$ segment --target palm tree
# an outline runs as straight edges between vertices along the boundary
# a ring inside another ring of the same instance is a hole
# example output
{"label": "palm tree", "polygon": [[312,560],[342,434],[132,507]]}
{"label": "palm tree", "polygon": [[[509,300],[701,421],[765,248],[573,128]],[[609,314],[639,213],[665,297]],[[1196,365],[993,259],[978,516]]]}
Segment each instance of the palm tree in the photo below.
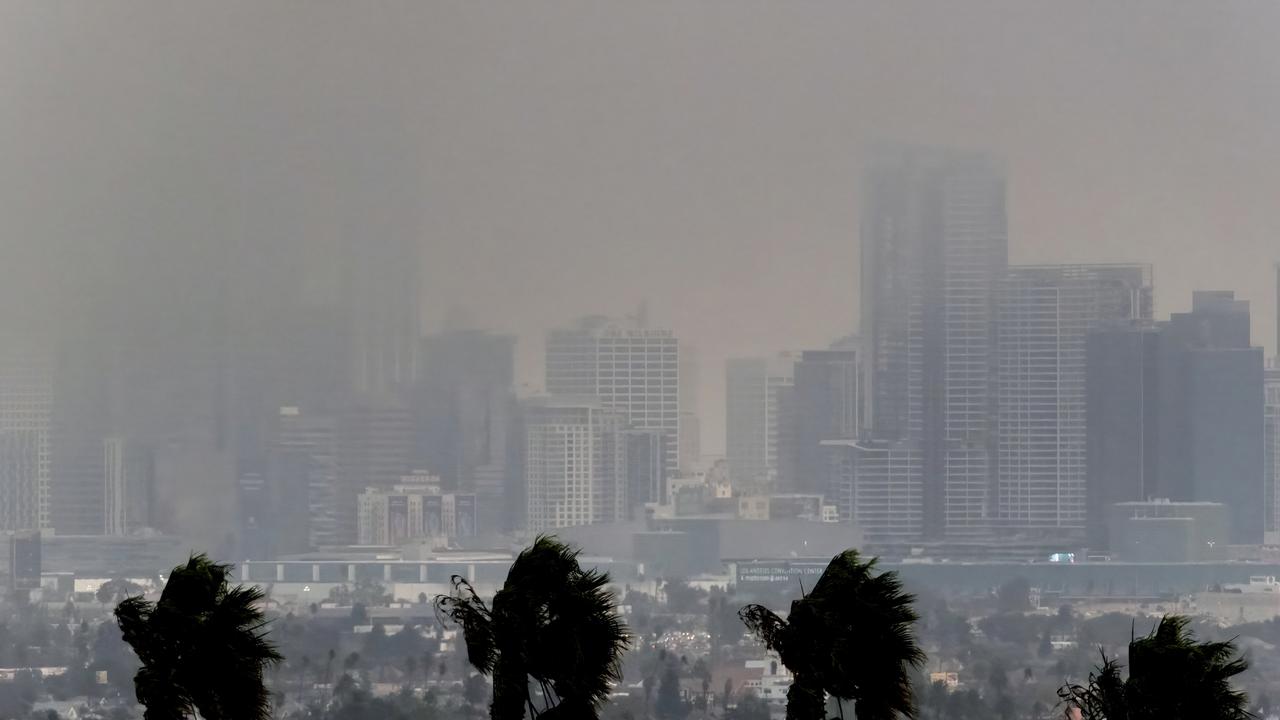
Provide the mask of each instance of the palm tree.
{"label": "palm tree", "polygon": [[134,679],[137,700],[146,707],[144,720],[181,720],[198,715],[205,720],[266,720],[271,717],[271,699],[262,677],[265,668],[282,660],[266,636],[266,621],[256,604],[265,597],[259,588],[227,585],[231,566],[214,563],[201,553],[174,569],[157,603],[150,603],[140,596],[125,598],[114,611],[125,641],[132,647],[142,664]]}
{"label": "palm tree", "polygon": [[863,562],[856,550],[848,550],[834,557],[810,593],[793,602],[786,621],[761,605],[748,605],[738,613],[743,621],[781,660],[794,676],[788,695],[787,720],[813,720],[826,717],[825,694],[837,697],[843,715],[843,700],[852,700],[858,720],[890,720],[915,717],[911,679],[912,671],[923,665],[924,655],[918,644],[912,626],[918,617],[912,606],[915,597],[905,592],[895,572],[872,574],[877,560]]}
{"label": "palm tree", "polygon": [[[453,577],[454,593],[435,598],[437,611],[463,628],[469,662],[483,675],[492,676],[494,686],[490,712],[492,720],[521,720],[527,708],[531,716],[596,718],[614,682],[621,680],[620,658],[627,645],[627,630],[615,611],[615,596],[606,589],[608,574],[580,568],[577,552],[552,537],[540,536],[516,557],[502,588],[488,607],[464,578]],[[540,708],[530,694],[530,680],[539,686],[544,699]]]}
{"label": "palm tree", "polygon": [[1127,678],[1122,677],[1120,663],[1102,654],[1102,664],[1091,673],[1086,685],[1065,685],[1057,693],[1072,715],[1087,720],[1145,720],[1149,718],[1196,718],[1200,720],[1244,720],[1253,716],[1247,709],[1247,696],[1232,686],[1231,679],[1248,669],[1248,662],[1240,657],[1235,642],[1198,642],[1188,628],[1189,619],[1179,616],[1165,616],[1145,637],[1131,638],[1129,646],[1129,672]]}

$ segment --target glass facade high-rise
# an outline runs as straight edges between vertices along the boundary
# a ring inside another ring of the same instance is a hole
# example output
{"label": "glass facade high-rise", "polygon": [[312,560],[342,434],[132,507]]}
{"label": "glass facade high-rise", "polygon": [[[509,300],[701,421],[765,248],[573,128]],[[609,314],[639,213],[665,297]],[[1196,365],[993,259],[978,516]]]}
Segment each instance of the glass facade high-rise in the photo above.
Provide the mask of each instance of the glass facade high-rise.
{"label": "glass facade high-rise", "polygon": [[1138,265],[1047,265],[1011,267],[1000,287],[998,311],[997,516],[1002,529],[1083,531],[1087,516],[1087,341],[1089,331],[1105,324],[1152,320],[1151,267]]}
{"label": "glass facade high-rise", "polygon": [[989,532],[994,499],[996,290],[1007,266],[1006,180],[1002,164],[987,155],[930,148],[886,146],[876,149],[864,178],[861,237],[861,325],[867,381],[866,419],[868,433],[878,439],[917,443],[922,464],[924,533],[935,536]]}
{"label": "glass facade high-rise", "polygon": [[1110,547],[1107,523],[1109,508],[1117,503],[1143,501],[1158,496],[1159,364],[1160,335],[1157,326],[1144,323],[1101,325],[1090,331],[1086,339],[1086,467],[1087,541],[1090,548],[1104,550]]}
{"label": "glass facade high-rise", "polygon": [[1251,345],[1249,305],[1228,291],[1198,291],[1193,294],[1191,312],[1174,313],[1169,320],[1147,327],[1141,323],[1128,328],[1102,328],[1088,338],[1089,489],[1093,545],[1108,541],[1097,525],[1098,515],[1117,502],[1159,498],[1180,502],[1208,502],[1224,504],[1230,513],[1231,544],[1261,544],[1266,527],[1264,371],[1262,349]]}
{"label": "glass facade high-rise", "polygon": [[48,355],[36,346],[19,343],[8,337],[0,350],[0,530],[41,530],[49,527],[52,386]]}
{"label": "glass facade high-rise", "polygon": [[1162,329],[1159,457],[1159,475],[1162,494],[1173,499],[1219,502],[1229,506],[1232,544],[1261,544],[1265,525],[1263,480],[1264,425],[1263,351],[1251,343],[1249,304],[1228,291],[1198,291],[1193,293],[1191,313],[1175,313]]}

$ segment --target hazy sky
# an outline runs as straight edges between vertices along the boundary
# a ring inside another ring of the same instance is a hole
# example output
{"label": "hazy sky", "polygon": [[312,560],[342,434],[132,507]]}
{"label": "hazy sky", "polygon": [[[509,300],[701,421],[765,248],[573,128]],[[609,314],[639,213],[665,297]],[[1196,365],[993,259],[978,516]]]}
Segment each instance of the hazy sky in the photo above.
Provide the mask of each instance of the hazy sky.
{"label": "hazy sky", "polygon": [[[701,349],[705,448],[722,450],[722,365],[727,355],[819,346],[856,328],[860,149],[881,138],[988,148],[1008,158],[1012,261],[1154,261],[1158,316],[1187,308],[1193,287],[1234,289],[1254,304],[1256,341],[1275,347],[1270,263],[1280,255],[1280,4],[1257,2],[778,2],[774,1],[594,2],[62,2],[6,0],[0,4],[0,244],[7,309],[37,315],[42,309],[7,298],[77,292],[85,273],[116,273],[112,250],[138,234],[190,246],[223,242],[233,227],[234,187],[305,196],[314,181],[307,154],[350,135],[384,137],[420,164],[425,329],[435,327],[450,306],[465,306],[480,325],[521,334],[522,374],[539,382],[542,330],[584,313],[625,313],[647,298],[655,323],[667,322]],[[257,156],[294,146],[268,180],[253,175]],[[323,213],[283,223],[324,235]]]}

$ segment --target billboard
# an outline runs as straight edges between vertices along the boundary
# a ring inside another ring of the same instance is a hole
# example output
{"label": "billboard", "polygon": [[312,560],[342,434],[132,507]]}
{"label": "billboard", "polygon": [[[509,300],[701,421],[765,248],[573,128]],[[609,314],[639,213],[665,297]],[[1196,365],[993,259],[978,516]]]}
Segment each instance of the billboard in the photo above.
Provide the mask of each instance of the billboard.
{"label": "billboard", "polygon": [[389,544],[396,545],[401,543],[408,539],[408,497],[403,495],[388,496],[388,534]]}
{"label": "billboard", "polygon": [[455,495],[455,511],[456,515],[455,530],[457,537],[473,537],[476,533],[476,502],[475,495],[467,494]]}
{"label": "billboard", "polygon": [[800,519],[816,521],[821,519],[821,511],[822,497],[818,495],[774,495],[769,498],[769,519],[773,520],[786,519]]}
{"label": "billboard", "polygon": [[429,537],[437,537],[443,535],[443,505],[442,498],[438,495],[423,496],[423,524],[425,535]]}
{"label": "billboard", "polygon": [[805,590],[811,589],[821,576],[828,562],[784,561],[760,561],[758,562],[741,562],[737,564],[736,578],[738,585],[747,587],[769,585],[781,588],[792,588],[799,589],[802,585]]}

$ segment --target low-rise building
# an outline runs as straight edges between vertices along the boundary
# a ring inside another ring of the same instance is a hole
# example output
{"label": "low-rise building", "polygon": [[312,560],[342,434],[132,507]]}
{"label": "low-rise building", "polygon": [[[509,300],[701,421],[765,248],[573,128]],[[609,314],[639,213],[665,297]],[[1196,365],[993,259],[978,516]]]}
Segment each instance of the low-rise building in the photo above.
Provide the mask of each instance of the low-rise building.
{"label": "low-rise building", "polygon": [[359,544],[389,546],[423,539],[448,541],[455,538],[475,536],[476,529],[476,506],[474,494],[445,493],[441,491],[438,477],[422,474],[401,477],[403,482],[388,489],[370,487],[359,496],[357,525]]}

